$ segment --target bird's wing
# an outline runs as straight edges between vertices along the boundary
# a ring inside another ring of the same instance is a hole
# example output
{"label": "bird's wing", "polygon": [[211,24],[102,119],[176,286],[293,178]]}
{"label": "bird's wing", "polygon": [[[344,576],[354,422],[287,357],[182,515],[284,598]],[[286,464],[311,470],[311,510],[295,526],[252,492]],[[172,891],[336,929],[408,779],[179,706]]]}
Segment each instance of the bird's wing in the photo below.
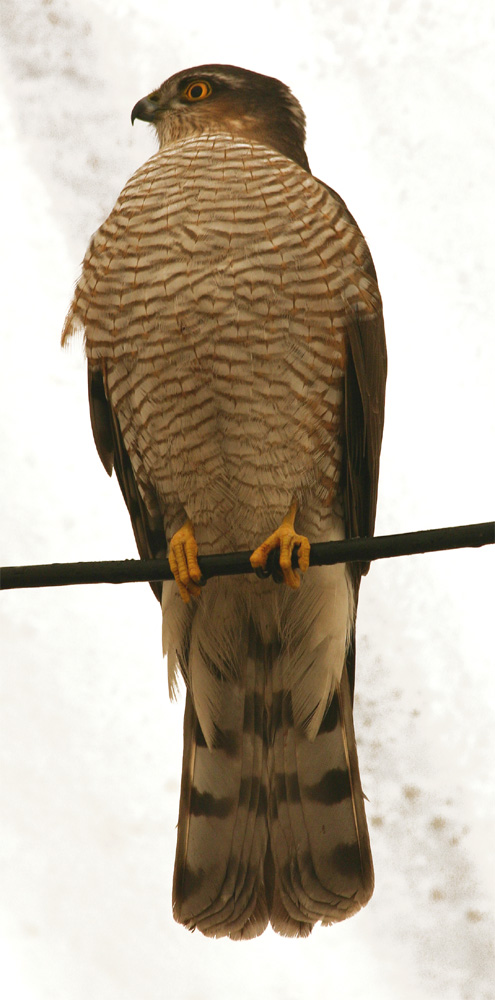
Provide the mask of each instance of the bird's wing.
{"label": "bird's wing", "polygon": [[[342,481],[343,485],[344,511],[347,537],[368,537],[373,535],[376,511],[379,462],[383,428],[387,358],[383,314],[377,286],[376,302],[379,307],[368,311],[349,314],[348,330],[348,353],[344,393],[344,465]],[[362,270],[377,284],[376,272],[370,252],[356,222],[340,195],[323,182],[319,181],[339,204],[346,221],[353,225],[362,238],[361,248],[363,253]],[[368,566],[363,564],[360,573],[367,572]]]}
{"label": "bird's wing", "polygon": [[[118,419],[109,401],[106,386],[104,362],[99,368],[88,364],[88,388],[91,425],[98,454],[108,474],[111,475],[114,468],[130,516],[139,554],[142,559],[165,558],[167,554],[167,546],[163,524],[159,511],[158,503],[153,503],[153,497],[148,495],[145,502],[137,484],[130,459],[125,447]],[[157,599],[161,600],[162,584],[155,582],[150,585]]]}
{"label": "bird's wing", "polygon": [[[345,221],[354,227],[360,238],[361,268],[375,286],[371,309],[349,312],[347,327],[347,359],[344,386],[343,464],[341,481],[346,537],[368,537],[373,535],[376,511],[380,452],[383,431],[387,358],[383,314],[375,267],[367,244],[355,220],[340,195],[322,181],[318,181],[338,204]],[[353,694],[355,666],[355,622],[346,657],[351,699]],[[353,583],[356,611],[361,576],[369,571],[369,563],[351,563],[349,567]]]}

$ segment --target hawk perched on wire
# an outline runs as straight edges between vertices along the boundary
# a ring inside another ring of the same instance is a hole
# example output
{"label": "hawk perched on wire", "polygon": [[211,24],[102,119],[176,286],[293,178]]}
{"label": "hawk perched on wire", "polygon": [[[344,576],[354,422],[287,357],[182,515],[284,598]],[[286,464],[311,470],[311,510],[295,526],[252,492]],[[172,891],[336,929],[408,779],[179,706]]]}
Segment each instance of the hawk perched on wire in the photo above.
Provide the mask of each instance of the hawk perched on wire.
{"label": "hawk perched on wire", "polygon": [[[231,66],[205,65],[176,74],[134,106],[132,117],[154,124],[161,148],[127,182],[111,214],[91,240],[62,338],[85,329],[92,428],[99,454],[108,474],[115,466],[142,558],[168,556],[177,582],[153,585],[163,607],[163,645],[168,657],[172,693],[178,667],[187,685],[183,764],[173,898],[175,919],[210,936],[254,937],[269,923],[283,935],[307,935],[318,920],[327,925],[355,913],[372,896],[373,872],[352,720],[355,613],[362,565],[314,567],[300,583],[308,564],[310,542],[373,534],[383,417],[386,358],[381,302],[373,263],[363,236],[339,195],[311,175],[305,151],[305,117],[291,91],[278,80]],[[284,585],[254,576],[213,579],[201,590],[197,551],[203,554],[252,548],[252,566],[263,569],[270,551],[279,548]],[[292,549],[298,549],[299,569],[291,569]]]}

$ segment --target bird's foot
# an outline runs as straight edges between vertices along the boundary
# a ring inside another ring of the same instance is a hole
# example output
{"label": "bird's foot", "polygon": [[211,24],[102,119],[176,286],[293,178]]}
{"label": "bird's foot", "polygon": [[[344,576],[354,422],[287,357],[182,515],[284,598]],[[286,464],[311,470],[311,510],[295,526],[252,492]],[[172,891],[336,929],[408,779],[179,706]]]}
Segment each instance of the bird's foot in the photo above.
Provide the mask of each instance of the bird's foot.
{"label": "bird's foot", "polygon": [[296,590],[300,585],[301,580],[299,574],[292,566],[292,555],[294,548],[298,547],[298,566],[301,573],[305,573],[309,566],[310,544],[306,536],[298,535],[295,530],[294,524],[297,508],[296,501],[291,506],[289,511],[279,527],[254,551],[250,557],[251,564],[254,569],[266,571],[268,557],[272,551],[279,549],[279,560],[281,573],[285,584]]}
{"label": "bird's foot", "polygon": [[170,566],[179,590],[180,595],[184,602],[189,603],[191,596],[198,597],[202,591],[199,585],[201,579],[201,572],[197,560],[198,546],[195,538],[193,524],[188,520],[171,538],[168,557]]}

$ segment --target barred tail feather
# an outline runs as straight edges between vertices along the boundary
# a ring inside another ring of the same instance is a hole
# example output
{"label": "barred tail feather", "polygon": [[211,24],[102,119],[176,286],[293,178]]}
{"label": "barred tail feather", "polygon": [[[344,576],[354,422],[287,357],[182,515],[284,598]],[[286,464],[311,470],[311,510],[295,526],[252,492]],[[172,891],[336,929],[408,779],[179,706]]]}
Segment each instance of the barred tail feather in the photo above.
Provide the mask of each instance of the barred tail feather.
{"label": "barred tail feather", "polygon": [[183,767],[173,894],[174,917],[192,930],[197,927],[207,936],[229,936],[235,939],[254,937],[265,929],[269,917],[263,887],[263,871],[268,833],[266,822],[266,751],[263,736],[263,703],[264,665],[250,639],[247,651],[245,675],[236,682],[224,681],[223,710],[218,718],[215,743],[208,748],[189,692],[186,700]]}
{"label": "barred tail feather", "polygon": [[367,903],[373,891],[373,867],[356,751],[349,686],[345,668],[315,739],[311,741],[293,725],[290,693],[284,694],[275,662],[272,672],[274,691],[274,714],[269,806],[269,825],[275,872],[274,900],[270,919],[275,930],[284,935],[307,935],[317,921],[328,924],[345,919]]}
{"label": "barred tail feather", "polygon": [[[209,936],[229,936],[235,940],[260,935],[270,920],[274,930],[285,935],[307,936],[317,921],[329,924],[351,915],[368,901],[373,891],[373,870],[354,738],[351,697],[345,668],[314,739],[308,738],[307,727],[295,726],[291,692],[284,687],[284,659],[277,644],[264,645],[251,623],[247,639],[245,668],[236,681],[223,679],[215,739],[208,747],[189,691],[186,700],[183,768],[173,895],[174,917],[192,930],[196,927]],[[203,669],[212,669],[205,661]]]}

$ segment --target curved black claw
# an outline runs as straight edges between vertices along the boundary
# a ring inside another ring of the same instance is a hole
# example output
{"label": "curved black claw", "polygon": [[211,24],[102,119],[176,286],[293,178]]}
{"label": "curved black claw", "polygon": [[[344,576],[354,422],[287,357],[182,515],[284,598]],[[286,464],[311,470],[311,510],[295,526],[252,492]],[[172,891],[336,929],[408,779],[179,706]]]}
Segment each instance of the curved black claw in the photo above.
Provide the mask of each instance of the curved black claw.
{"label": "curved black claw", "polygon": [[281,584],[284,582],[284,578],[282,570],[280,566],[280,549],[270,551],[267,561],[267,567],[270,571],[273,579],[276,584]]}
{"label": "curved black claw", "polygon": [[274,549],[269,552],[266,562],[265,568],[259,566],[255,571],[256,575],[261,579],[265,579],[271,576],[275,583],[280,584],[284,582],[283,574],[280,565],[279,559],[280,553],[279,549]]}
{"label": "curved black claw", "polygon": [[267,578],[271,575],[271,571],[268,569],[260,566],[255,569],[255,573],[259,579],[265,579]]}

